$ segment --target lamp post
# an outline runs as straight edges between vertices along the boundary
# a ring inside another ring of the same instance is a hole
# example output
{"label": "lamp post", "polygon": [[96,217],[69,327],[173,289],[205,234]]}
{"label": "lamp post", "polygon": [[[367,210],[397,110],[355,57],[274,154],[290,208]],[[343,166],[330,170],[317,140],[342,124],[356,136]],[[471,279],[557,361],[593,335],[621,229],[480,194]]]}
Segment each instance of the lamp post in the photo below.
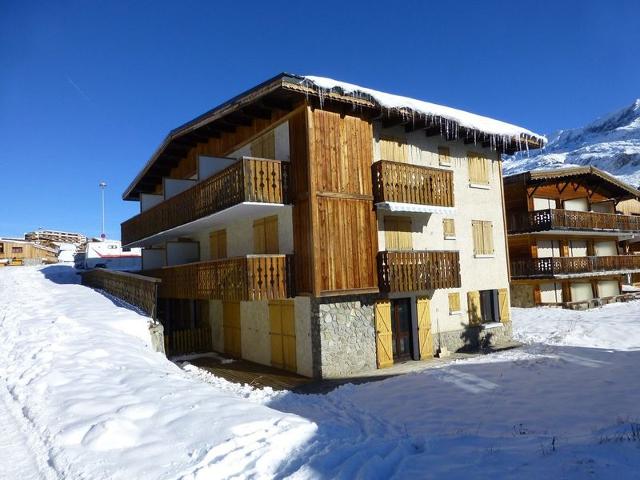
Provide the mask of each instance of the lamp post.
{"label": "lamp post", "polygon": [[103,181],[102,180],[99,184],[99,185],[101,192],[101,198],[102,216],[102,220],[101,239],[105,239],[106,238],[105,231],[105,209],[104,192],[107,185],[107,183]]}

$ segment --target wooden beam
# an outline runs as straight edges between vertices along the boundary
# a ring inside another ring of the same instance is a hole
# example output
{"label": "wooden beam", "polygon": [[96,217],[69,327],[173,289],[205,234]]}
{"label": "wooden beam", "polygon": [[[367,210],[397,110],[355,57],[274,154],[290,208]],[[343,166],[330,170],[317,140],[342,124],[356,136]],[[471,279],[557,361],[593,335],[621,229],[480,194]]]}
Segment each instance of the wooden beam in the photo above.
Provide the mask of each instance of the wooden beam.
{"label": "wooden beam", "polygon": [[225,121],[233,125],[242,126],[250,126],[253,124],[253,120],[250,116],[242,114],[238,112],[233,112],[235,113],[230,114],[225,117]]}
{"label": "wooden beam", "polygon": [[272,110],[266,108],[262,108],[257,105],[251,105],[253,106],[248,106],[242,109],[241,108],[241,112],[246,115],[265,120],[270,120],[272,117]]}
{"label": "wooden beam", "polygon": [[438,127],[432,126],[425,129],[425,135],[428,137],[437,136],[435,135],[440,135],[441,133],[440,127]]}

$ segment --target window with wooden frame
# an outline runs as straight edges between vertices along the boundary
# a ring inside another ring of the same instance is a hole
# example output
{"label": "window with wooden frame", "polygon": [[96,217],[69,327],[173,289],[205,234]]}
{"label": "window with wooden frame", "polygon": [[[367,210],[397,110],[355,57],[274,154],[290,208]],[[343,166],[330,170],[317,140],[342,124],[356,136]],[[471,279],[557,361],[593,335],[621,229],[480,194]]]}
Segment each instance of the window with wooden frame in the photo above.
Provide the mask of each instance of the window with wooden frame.
{"label": "window with wooden frame", "polygon": [[279,254],[278,227],[278,218],[276,214],[275,216],[266,217],[261,219],[255,220],[253,225],[254,245],[254,254]]}
{"label": "window with wooden frame", "polygon": [[209,236],[209,245],[210,259],[214,260],[219,259],[227,258],[227,240],[226,229],[222,229],[217,231],[211,232]]}
{"label": "window with wooden frame", "polygon": [[11,250],[12,253],[23,253],[23,247],[12,247]]}
{"label": "window with wooden frame", "polygon": [[449,147],[442,146],[438,146],[438,155],[439,165],[444,166],[451,166],[451,160],[450,151]]}
{"label": "window with wooden frame", "polygon": [[443,230],[444,238],[447,239],[455,239],[456,236],[455,231],[455,223],[453,218],[447,218],[443,219]]}
{"label": "window with wooden frame", "polygon": [[389,251],[403,251],[412,250],[411,218],[399,216],[386,216],[384,219],[385,241],[385,249]]}
{"label": "window with wooden frame", "polygon": [[250,146],[251,155],[252,157],[268,159],[275,159],[275,131],[272,129],[254,140]]}
{"label": "window with wooden frame", "polygon": [[489,185],[490,181],[490,168],[491,164],[490,160],[476,153],[468,152],[467,156],[468,160],[469,176],[469,181],[471,185]]}
{"label": "window with wooden frame", "polygon": [[4,254],[4,243],[0,243],[0,254]]}
{"label": "window with wooden frame", "polygon": [[472,220],[472,228],[474,248],[474,255],[479,256],[489,256],[494,255],[493,230],[493,226],[492,222],[488,221]]}
{"label": "window with wooden frame", "polygon": [[454,314],[459,313],[461,312],[460,303],[460,293],[458,292],[453,292],[448,294],[449,308],[449,314]]}
{"label": "window with wooden frame", "polygon": [[408,146],[405,139],[388,137],[380,137],[379,143],[380,151],[380,160],[386,160],[405,163],[408,162]]}

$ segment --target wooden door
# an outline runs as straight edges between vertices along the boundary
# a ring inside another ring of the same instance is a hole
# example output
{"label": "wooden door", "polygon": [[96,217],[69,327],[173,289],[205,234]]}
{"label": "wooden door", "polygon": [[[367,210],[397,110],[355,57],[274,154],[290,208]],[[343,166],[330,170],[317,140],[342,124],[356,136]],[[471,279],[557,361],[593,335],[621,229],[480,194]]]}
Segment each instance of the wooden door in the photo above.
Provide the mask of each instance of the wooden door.
{"label": "wooden door", "polygon": [[499,316],[502,323],[508,322],[510,319],[509,298],[508,291],[505,287],[505,289],[499,289],[498,294]]}
{"label": "wooden door", "polygon": [[430,311],[430,300],[425,297],[417,298],[418,333],[420,358],[422,360],[434,357],[433,356],[433,344]]}
{"label": "wooden door", "polygon": [[224,346],[224,353],[235,358],[241,358],[241,327],[240,306],[240,302],[233,302],[225,301],[223,304],[223,324]]}
{"label": "wooden door", "polygon": [[271,216],[260,219],[254,221],[253,229],[254,241],[254,254],[275,254],[279,253],[278,230],[278,216]]}
{"label": "wooden door", "polygon": [[275,301],[269,302],[270,333],[271,343],[271,363],[275,367],[295,372],[297,371],[296,350],[296,340],[294,306],[293,301]]}
{"label": "wooden door", "polygon": [[209,240],[210,259],[214,260],[217,259],[222,259],[227,257],[227,247],[226,249],[227,242],[226,229],[215,231],[210,233]]}
{"label": "wooden door", "polygon": [[469,291],[467,295],[468,308],[469,320],[469,324],[473,326],[482,324],[482,313],[480,305],[480,291]]}
{"label": "wooden door", "polygon": [[406,360],[411,358],[412,348],[413,344],[411,318],[411,308],[410,299],[402,299],[392,300],[391,305],[391,319],[393,339],[393,356],[394,360]]}
{"label": "wooden door", "polygon": [[386,368],[393,365],[393,344],[391,325],[391,301],[384,300],[375,303],[375,324],[376,342],[377,368]]}

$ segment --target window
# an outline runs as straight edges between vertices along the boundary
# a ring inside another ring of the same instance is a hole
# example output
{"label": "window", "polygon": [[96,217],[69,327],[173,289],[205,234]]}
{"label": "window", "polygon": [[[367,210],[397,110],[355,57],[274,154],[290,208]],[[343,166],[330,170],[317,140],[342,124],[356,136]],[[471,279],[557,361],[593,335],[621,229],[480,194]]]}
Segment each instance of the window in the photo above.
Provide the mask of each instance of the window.
{"label": "window", "polygon": [[454,239],[456,235],[455,234],[455,224],[454,219],[450,218],[446,218],[444,219],[443,220],[443,230],[444,238],[447,239]]}
{"label": "window", "polygon": [[4,254],[4,243],[0,243],[0,254]]}
{"label": "window", "polygon": [[405,139],[386,137],[381,137],[379,141],[380,151],[380,160],[385,160],[408,163],[408,146]]}
{"label": "window", "polygon": [[209,240],[209,246],[210,258],[213,260],[218,259],[222,259],[227,257],[227,242],[226,229],[215,231],[210,233]]}
{"label": "window", "polygon": [[275,134],[274,130],[271,130],[254,140],[251,144],[250,149],[252,157],[270,159],[275,159]]}
{"label": "window", "polygon": [[492,222],[486,221],[472,220],[472,227],[474,247],[474,255],[479,256],[492,255],[494,254],[493,235],[493,227]]}
{"label": "window", "polygon": [[12,247],[11,250],[12,253],[23,253],[23,247]]}
{"label": "window", "polygon": [[254,254],[275,254],[279,253],[278,230],[278,216],[271,216],[254,221],[253,229],[254,239]]}
{"label": "window", "polygon": [[448,295],[449,305],[449,314],[453,314],[458,313],[461,311],[460,304],[460,295],[457,291],[453,293],[449,293]]}
{"label": "window", "polygon": [[412,250],[411,218],[405,217],[385,216],[384,220],[385,240],[385,249],[389,251],[399,250],[403,251]]}
{"label": "window", "polygon": [[450,151],[449,147],[438,147],[438,151],[439,165],[444,166],[451,166],[451,162]]}
{"label": "window", "polygon": [[468,159],[469,177],[469,181],[471,185],[488,185],[489,183],[490,160],[475,153],[469,152],[467,155]]}

